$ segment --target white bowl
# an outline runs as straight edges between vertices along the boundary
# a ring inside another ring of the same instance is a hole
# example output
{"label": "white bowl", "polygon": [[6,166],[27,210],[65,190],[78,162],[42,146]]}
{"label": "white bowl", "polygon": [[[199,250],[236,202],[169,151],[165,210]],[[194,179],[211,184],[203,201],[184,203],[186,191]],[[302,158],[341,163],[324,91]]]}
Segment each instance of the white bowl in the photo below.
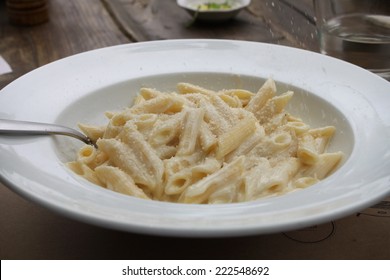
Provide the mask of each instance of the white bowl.
{"label": "white bowl", "polygon": [[198,7],[200,4],[211,3],[218,3],[218,4],[226,2],[225,0],[177,0],[177,4],[184,9],[198,20],[209,21],[225,21],[234,18],[239,12],[250,4],[251,0],[233,0],[227,1],[232,7],[229,9],[207,10],[199,10]]}
{"label": "white bowl", "polygon": [[239,86],[254,91],[270,76],[276,81],[280,91],[293,88],[295,94],[289,110],[315,126],[329,124],[336,125],[337,133],[329,149],[345,151],[346,158],[344,163],[334,174],[312,187],[284,195],[251,202],[220,205],[187,205],[143,200],[112,192],[94,185],[72,173],[64,163],[74,158],[75,153],[82,144],[76,140],[65,137],[21,137],[0,136],[0,181],[21,195],[53,210],[82,221],[120,230],[150,234],[180,236],[234,236],[285,231],[327,222],[353,213],[375,203],[388,194],[390,189],[390,115],[388,109],[390,102],[390,83],[367,71],[348,63],[319,54],[287,47],[251,42],[223,40],[165,40],[116,46],[83,53],[60,60],[32,71],[2,89],[0,93],[0,118],[56,123],[76,127],[77,122],[102,123],[104,111],[119,109],[129,103],[141,86],[155,87],[162,90],[171,90],[179,80],[217,89]]}

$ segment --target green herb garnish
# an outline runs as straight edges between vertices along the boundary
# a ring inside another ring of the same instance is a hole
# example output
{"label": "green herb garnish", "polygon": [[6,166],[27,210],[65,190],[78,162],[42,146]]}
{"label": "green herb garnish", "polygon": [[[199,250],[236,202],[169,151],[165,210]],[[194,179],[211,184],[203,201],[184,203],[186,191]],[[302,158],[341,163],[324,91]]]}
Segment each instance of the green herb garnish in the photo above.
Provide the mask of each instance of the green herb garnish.
{"label": "green herb garnish", "polygon": [[222,10],[231,9],[232,7],[232,5],[227,2],[229,1],[226,1],[222,3],[209,2],[202,4],[198,5],[198,9],[199,11],[216,10]]}

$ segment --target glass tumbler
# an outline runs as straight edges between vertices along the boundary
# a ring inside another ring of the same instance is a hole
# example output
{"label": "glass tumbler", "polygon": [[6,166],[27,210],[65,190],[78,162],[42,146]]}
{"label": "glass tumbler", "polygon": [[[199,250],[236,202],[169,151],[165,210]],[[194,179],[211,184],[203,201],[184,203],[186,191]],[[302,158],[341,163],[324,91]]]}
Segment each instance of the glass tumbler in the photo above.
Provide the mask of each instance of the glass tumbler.
{"label": "glass tumbler", "polygon": [[320,49],[322,53],[350,62],[373,72],[390,81],[390,0],[314,0],[314,5],[316,17],[316,22],[319,34],[320,44]]}

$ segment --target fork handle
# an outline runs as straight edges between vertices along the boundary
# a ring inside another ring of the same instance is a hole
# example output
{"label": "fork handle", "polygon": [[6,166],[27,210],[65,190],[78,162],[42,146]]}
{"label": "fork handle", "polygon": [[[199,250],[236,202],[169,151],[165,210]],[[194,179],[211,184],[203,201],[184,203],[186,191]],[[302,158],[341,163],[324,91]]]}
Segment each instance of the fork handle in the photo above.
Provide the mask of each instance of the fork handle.
{"label": "fork handle", "polygon": [[82,141],[88,144],[92,144],[91,143],[90,139],[80,132],[74,129],[60,125],[43,123],[25,121],[11,120],[0,119],[0,134],[7,135],[16,135],[20,136],[27,135],[63,135],[73,137]]}

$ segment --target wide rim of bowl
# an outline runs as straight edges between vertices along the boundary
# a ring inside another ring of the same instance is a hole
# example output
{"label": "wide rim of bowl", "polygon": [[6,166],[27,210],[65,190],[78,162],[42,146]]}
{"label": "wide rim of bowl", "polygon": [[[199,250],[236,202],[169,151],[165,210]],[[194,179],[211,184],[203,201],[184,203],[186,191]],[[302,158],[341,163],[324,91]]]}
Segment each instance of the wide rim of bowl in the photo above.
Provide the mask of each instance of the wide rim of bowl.
{"label": "wide rim of bowl", "polygon": [[[369,206],[390,192],[388,186],[390,174],[375,170],[367,175],[376,180],[370,181],[370,189],[358,184],[350,186],[350,194],[346,195],[340,190],[321,194],[326,198],[323,202],[315,201],[299,206],[289,198],[309,199],[314,190],[303,195],[293,194],[289,197],[276,197],[268,200],[231,205],[176,205],[159,202],[148,202],[99,189],[89,184],[83,184],[73,178],[62,179],[54,182],[58,184],[58,188],[64,187],[71,183],[83,188],[82,200],[71,200],[56,189],[47,189],[43,182],[31,182],[36,176],[30,173],[28,178],[12,173],[12,167],[18,168],[16,163],[3,161],[0,165],[0,180],[16,192],[25,197],[64,215],[93,224],[133,232],[174,236],[209,237],[246,235],[284,231],[324,222],[344,216]],[[25,96],[16,92],[25,87],[25,83],[33,83],[38,88],[32,90],[31,96],[40,96],[38,90],[51,90],[51,85],[45,85],[41,79],[49,73],[58,74],[65,69],[74,69],[81,67],[74,75],[80,74],[106,61],[108,69],[113,71],[111,76],[101,69],[95,69],[97,77],[91,76],[69,88],[67,77],[62,77],[62,84],[68,97],[62,96],[58,102],[66,102],[84,91],[90,92],[97,89],[107,83],[118,83],[127,77],[120,66],[114,65],[125,58],[131,58],[164,55],[180,52],[179,58],[187,57],[189,53],[195,51],[200,53],[192,58],[194,63],[204,54],[221,56],[216,60],[219,64],[224,60],[222,55],[236,55],[228,65],[210,65],[205,68],[216,72],[236,67],[242,59],[250,59],[254,54],[261,53],[270,57],[259,56],[259,61],[249,63],[249,68],[257,66],[256,75],[266,75],[272,74],[277,81],[290,82],[311,92],[318,87],[320,92],[331,89],[336,90],[328,96],[336,106],[344,106],[349,97],[356,96],[358,100],[354,104],[356,110],[372,106],[364,111],[358,112],[353,116],[349,116],[355,134],[363,137],[365,142],[358,142],[350,158],[343,168],[337,175],[341,179],[346,176],[351,176],[349,169],[355,169],[353,160],[364,160],[360,150],[366,142],[388,146],[383,140],[373,139],[367,133],[382,131],[383,138],[389,136],[390,117],[386,115],[385,107],[382,103],[390,98],[385,95],[390,87],[386,81],[363,69],[341,61],[315,53],[288,47],[251,42],[224,40],[165,40],[117,46],[90,51],[59,60],[39,68],[19,78],[1,90],[0,100],[4,102],[21,101]],[[303,59],[309,59],[318,64],[313,71],[323,78],[319,86],[311,80],[315,75],[308,72],[310,68],[304,66],[295,73],[291,73],[294,63],[290,64],[284,70],[282,63],[286,57],[294,57],[296,64]],[[46,153],[45,164],[57,158],[52,152],[53,146],[51,139],[41,139],[36,142]],[[367,117],[369,123],[378,121],[377,126],[365,130],[353,118],[358,116],[360,121]],[[156,71],[162,71],[162,67],[155,69],[155,65],[142,65],[140,76]],[[112,200],[109,205],[93,205],[100,194]],[[295,208],[288,212],[284,210],[269,206],[273,203],[279,203],[285,207],[292,203]],[[27,141],[18,145],[15,149],[28,149],[36,146],[35,142]],[[67,175],[60,163],[49,168],[49,172],[60,172],[63,176]],[[132,208],[128,214],[125,208],[113,210],[115,202],[122,206],[130,203]],[[4,143],[0,142],[0,150],[14,155]],[[342,77],[338,74],[346,71],[354,77]],[[336,97],[337,91],[345,91],[347,96]],[[259,63],[274,61],[274,65],[268,67]],[[142,64],[130,66],[125,63],[130,72]],[[42,113],[36,118],[53,120]],[[13,110],[4,108],[0,116],[7,110],[12,116]],[[27,161],[26,166],[33,166],[34,163],[23,157]],[[330,179],[321,185],[329,187]],[[251,72],[247,69],[239,74],[245,74]],[[192,67],[187,60],[187,70]],[[166,211],[166,216],[156,215]],[[202,72],[199,65],[195,72]],[[358,89],[350,81],[356,81]],[[142,221],[145,216],[149,224]],[[107,209],[114,212],[103,213]],[[53,117],[57,116],[56,112],[52,112]],[[149,211],[146,216],[142,211]],[[389,157],[388,152],[382,156]],[[335,193],[339,197],[331,197]],[[178,67],[177,62],[171,62]]]}

